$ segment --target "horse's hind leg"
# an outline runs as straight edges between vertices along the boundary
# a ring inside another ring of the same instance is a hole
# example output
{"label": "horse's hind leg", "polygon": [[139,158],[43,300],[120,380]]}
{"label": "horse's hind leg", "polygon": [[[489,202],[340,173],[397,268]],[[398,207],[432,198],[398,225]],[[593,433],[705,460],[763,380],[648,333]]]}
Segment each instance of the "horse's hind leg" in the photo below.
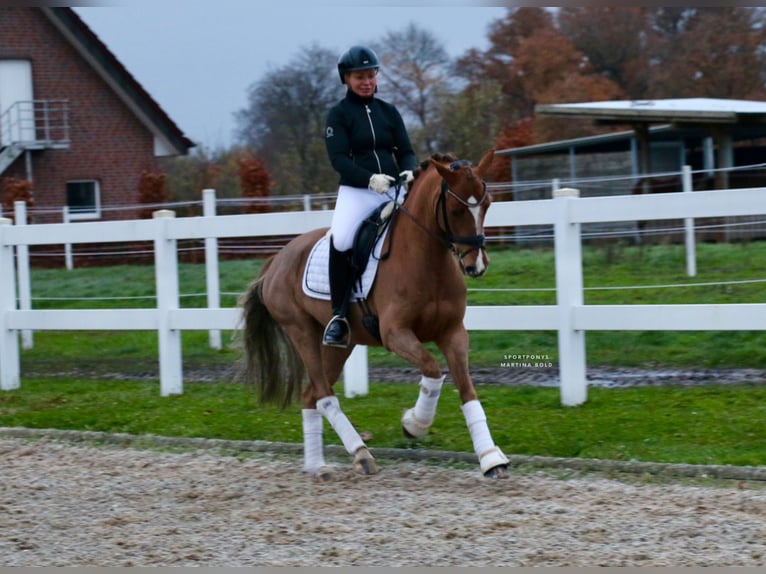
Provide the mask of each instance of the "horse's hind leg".
{"label": "horse's hind leg", "polygon": [[377,472],[377,466],[366,445],[341,408],[332,388],[333,384],[340,376],[343,366],[351,351],[325,347],[321,343],[321,329],[305,325],[288,330],[292,340],[299,352],[309,375],[309,384],[303,392],[304,471],[313,476],[326,480],[330,477],[330,470],[325,463],[323,452],[323,421],[325,417],[338,435],[347,451],[354,456],[354,469],[361,474],[373,474]]}

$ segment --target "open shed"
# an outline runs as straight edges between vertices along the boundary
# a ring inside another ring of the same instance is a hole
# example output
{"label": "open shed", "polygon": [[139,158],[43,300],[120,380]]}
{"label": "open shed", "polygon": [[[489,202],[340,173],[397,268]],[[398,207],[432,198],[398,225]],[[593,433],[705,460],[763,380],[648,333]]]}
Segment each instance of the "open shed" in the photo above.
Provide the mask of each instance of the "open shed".
{"label": "open shed", "polygon": [[592,119],[598,125],[618,126],[625,125],[630,130],[503,150],[497,154],[512,156],[513,182],[525,179],[520,173],[518,159],[545,156],[567,156],[568,173],[560,173],[555,176],[575,178],[584,176],[582,166],[578,164],[578,155],[624,152],[630,174],[637,176],[664,171],[679,171],[684,164],[690,164],[694,170],[715,170],[716,188],[728,187],[728,173],[720,169],[763,162],[766,157],[766,102],[709,98],[686,98],[680,99],[635,100],[537,105],[536,114],[560,118]]}

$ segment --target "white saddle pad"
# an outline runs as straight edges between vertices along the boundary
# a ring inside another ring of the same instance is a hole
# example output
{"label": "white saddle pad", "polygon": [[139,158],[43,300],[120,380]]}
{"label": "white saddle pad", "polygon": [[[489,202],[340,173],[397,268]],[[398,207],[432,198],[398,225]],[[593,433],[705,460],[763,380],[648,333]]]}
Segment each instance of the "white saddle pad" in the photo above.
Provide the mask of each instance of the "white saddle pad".
{"label": "white saddle pad", "polygon": [[[329,232],[319,239],[310,252],[304,272],[303,283],[303,291],[308,296],[319,299],[330,300],[329,271]],[[378,267],[380,256],[388,230],[387,226],[383,233],[377,242],[361,279],[361,289],[358,282],[355,283],[351,300],[366,299],[374,282]]]}

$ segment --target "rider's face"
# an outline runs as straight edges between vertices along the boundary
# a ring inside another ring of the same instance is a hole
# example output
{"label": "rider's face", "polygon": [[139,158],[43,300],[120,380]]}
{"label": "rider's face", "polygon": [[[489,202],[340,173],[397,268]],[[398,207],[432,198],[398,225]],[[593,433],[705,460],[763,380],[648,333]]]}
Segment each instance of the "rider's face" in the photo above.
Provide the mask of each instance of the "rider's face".
{"label": "rider's face", "polygon": [[377,84],[377,70],[373,69],[348,72],[345,76],[345,79],[349,89],[357,95],[363,97],[370,97],[374,95]]}

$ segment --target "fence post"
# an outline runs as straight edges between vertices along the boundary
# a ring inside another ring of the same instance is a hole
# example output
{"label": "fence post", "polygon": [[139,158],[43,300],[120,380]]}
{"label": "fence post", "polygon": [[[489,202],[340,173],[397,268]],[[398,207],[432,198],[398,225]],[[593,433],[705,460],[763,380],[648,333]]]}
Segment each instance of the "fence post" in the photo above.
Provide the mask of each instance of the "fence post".
{"label": "fence post", "polygon": [[10,226],[12,220],[8,218],[0,218],[0,390],[12,390],[20,387],[20,359],[18,339],[18,332],[7,327],[7,321],[8,313],[16,310],[16,276],[14,262],[14,251],[13,246],[4,242],[4,230]]}
{"label": "fence post", "polygon": [[[65,243],[64,247],[65,257],[65,265],[67,270],[72,270],[74,266],[73,263],[73,249],[71,243]],[[63,206],[62,211],[62,222],[68,225],[71,221],[69,207],[67,206]]]}
{"label": "fence post", "polygon": [[369,391],[369,383],[367,346],[363,345],[356,345],[348,358],[344,366],[343,376],[345,397],[366,396]]}
{"label": "fence post", "polygon": [[[16,247],[18,286],[19,308],[26,311],[31,309],[31,289],[30,270],[29,245],[19,245]],[[15,224],[19,226],[23,226],[27,225],[27,207],[25,201],[14,201],[14,210]],[[22,349],[32,349],[34,345],[33,338],[33,332],[30,330],[23,330],[21,334],[22,336]]]}
{"label": "fence post", "polygon": [[181,332],[174,330],[169,327],[169,316],[171,311],[179,308],[179,291],[177,241],[168,237],[168,225],[175,214],[172,210],[158,210],[153,213],[153,217],[156,221],[156,229],[154,241],[156,290],[158,321],[158,337],[161,396],[183,393]]}
{"label": "fence post", "polygon": [[[694,229],[694,218],[685,218],[684,222],[685,234],[686,259],[687,273],[689,277],[696,277],[696,249]],[[685,164],[682,169],[682,178],[683,192],[688,193],[693,192],[691,167]]]}
{"label": "fence post", "polygon": [[[207,302],[207,307],[211,309],[216,309],[220,308],[220,293],[219,274],[218,251],[218,242],[216,237],[206,237],[204,241],[205,249],[206,286]],[[208,217],[212,217],[216,216],[216,191],[213,189],[203,189],[203,216]],[[209,330],[209,344],[211,348],[218,350],[222,348],[221,330]]]}
{"label": "fence post", "polygon": [[587,397],[585,346],[585,331],[573,329],[573,307],[583,305],[583,284],[580,224],[570,222],[570,206],[579,196],[579,189],[563,188],[554,192],[555,217],[554,228],[557,305],[559,314],[558,342],[561,403],[565,406],[574,406],[584,403]]}

